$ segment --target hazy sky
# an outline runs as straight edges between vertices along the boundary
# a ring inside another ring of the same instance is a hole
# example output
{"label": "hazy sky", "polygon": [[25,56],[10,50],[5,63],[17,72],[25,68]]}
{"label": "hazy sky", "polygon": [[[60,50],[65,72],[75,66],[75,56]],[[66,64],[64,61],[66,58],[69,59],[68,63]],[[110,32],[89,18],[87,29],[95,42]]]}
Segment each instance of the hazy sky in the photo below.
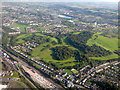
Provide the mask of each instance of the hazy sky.
{"label": "hazy sky", "polygon": [[27,2],[25,1],[30,2],[28,1],[32,2],[34,1],[35,2],[39,2],[37,1],[42,2],[119,2],[120,0],[2,0],[3,2],[6,1],[21,1],[25,2],[23,1]]}

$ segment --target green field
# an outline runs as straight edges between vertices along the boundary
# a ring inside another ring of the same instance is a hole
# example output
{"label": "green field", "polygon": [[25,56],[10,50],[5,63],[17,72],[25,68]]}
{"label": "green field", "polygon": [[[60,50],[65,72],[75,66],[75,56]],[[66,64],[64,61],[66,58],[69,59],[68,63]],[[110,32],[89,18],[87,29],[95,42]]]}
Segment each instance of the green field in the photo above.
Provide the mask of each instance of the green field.
{"label": "green field", "polygon": [[[14,27],[19,27],[21,31],[25,32],[25,28],[28,27],[32,26],[31,25],[27,25],[16,23],[12,24],[14,25],[10,25]],[[37,27],[39,31],[44,31],[46,29],[51,29],[55,26],[50,26],[48,27]],[[34,27],[35,27],[35,26],[34,25]]]}
{"label": "green field", "polygon": [[68,74],[72,74],[73,72],[70,71],[72,70],[66,69],[65,70]]}
{"label": "green field", "polygon": [[[52,53],[52,51],[48,48],[43,47],[49,44],[51,47],[51,48],[56,46],[60,46],[58,45],[52,46],[52,43],[51,45],[49,41],[48,43],[41,44],[41,45],[35,48],[32,52],[32,57],[38,57],[42,59],[43,57],[44,59],[43,60],[46,62],[51,62],[55,64],[59,67],[73,66],[75,65],[75,62],[72,61],[77,61],[73,58],[70,58],[66,60],[54,60],[51,55]],[[41,49],[42,49],[45,48],[42,52]]]}
{"label": "green field", "polygon": [[72,34],[80,34],[82,32],[75,32]]}
{"label": "green field", "polygon": [[[32,57],[38,57],[42,59],[46,62],[51,62],[55,64],[59,67],[73,66],[77,63],[73,62],[73,61],[77,61],[73,58],[70,58],[66,60],[54,60],[51,55],[52,53],[53,52],[49,49],[57,46],[69,46],[65,44],[67,43],[64,42],[64,38],[62,38],[62,44],[60,44],[52,45],[51,42],[49,42],[42,44],[35,48],[32,52]],[[55,38],[48,36],[46,36],[52,40],[50,41],[54,41],[58,42],[59,41]],[[68,47],[74,50],[76,50],[76,48],[70,46]],[[48,45],[49,45],[50,45],[50,48],[44,47]],[[36,35],[41,35],[39,33]],[[44,49],[44,50],[41,49],[45,48]]]}
{"label": "green field", "polygon": [[58,43],[58,40],[56,38],[44,35],[40,33],[36,33],[35,35],[42,36],[44,36],[51,39],[51,41],[54,41]]}
{"label": "green field", "polygon": [[[25,41],[23,39],[28,37],[32,35],[32,33],[26,33],[28,34],[23,34],[17,37],[16,39],[16,43],[24,43]],[[35,35],[40,36],[44,36],[51,39],[51,41],[56,41],[54,42],[58,43],[58,40],[56,38],[44,35],[40,33],[35,33]]]}
{"label": "green field", "polygon": [[51,59],[50,55],[51,53],[51,49],[50,51],[47,47],[45,50],[41,51],[42,48],[43,50],[44,46],[45,46],[49,44],[50,43],[46,43],[42,44],[36,48],[32,51],[32,56],[37,57],[43,58],[46,59]]}
{"label": "green field", "polygon": [[19,36],[15,39],[22,39],[27,37],[33,34],[23,34]]}
{"label": "green field", "polygon": [[79,20],[74,19],[71,21],[77,22]]}
{"label": "green field", "polygon": [[33,34],[23,34],[19,36],[16,38],[16,43],[21,44],[19,43],[24,43],[25,41],[23,39],[30,36],[31,35]]}
{"label": "green field", "polygon": [[17,72],[13,72],[13,76],[4,76],[6,77],[17,78],[19,78],[19,76]]}
{"label": "green field", "polygon": [[77,73],[78,73],[78,71],[74,69],[75,70],[71,70],[74,74]]}
{"label": "green field", "polygon": [[[118,39],[116,38],[111,38],[105,37],[101,35],[98,35],[101,33],[97,33],[93,35],[92,38],[87,41],[87,45],[92,46],[93,44],[97,44],[95,45],[100,46],[107,50],[111,51],[113,54],[108,56],[102,57],[89,57],[90,59],[101,60],[106,60],[118,58],[118,54],[117,56],[114,52],[116,50],[118,50]],[[96,37],[97,36],[99,37]]]}
{"label": "green field", "polygon": [[[49,63],[49,62],[54,64],[58,66],[59,68],[63,68],[69,66],[73,66],[77,64],[77,63],[74,57],[72,57],[66,60],[54,60],[51,54],[52,54],[52,50],[49,49],[57,46],[67,46],[73,50],[79,50],[74,47],[69,45],[67,45],[65,40],[66,36],[61,38],[62,43],[60,44],[52,45],[52,43],[50,42],[54,41],[58,43],[58,39],[44,34],[37,32],[38,33],[34,33],[34,34],[39,36],[43,36],[50,39],[50,41],[45,43],[41,44],[37,47],[31,52],[31,56],[29,57],[38,57],[42,59],[47,63]],[[89,57],[89,59],[100,60],[107,60],[117,58],[119,57],[114,53],[115,49],[116,51],[118,47],[118,39],[116,38],[111,38],[105,37],[101,35],[100,34],[102,33],[97,33],[93,35],[92,38],[87,41],[87,45],[92,46],[94,44],[95,44],[104,48],[107,50],[110,50],[113,54],[108,56],[102,57]],[[16,40],[17,38],[17,43],[23,43],[24,41],[23,39],[28,37],[32,35],[33,35],[32,33],[30,34],[26,33],[28,34],[23,34],[17,37]],[[81,32],[74,32],[76,33],[72,33],[74,34],[78,34]],[[72,73],[68,68],[67,71],[67,72]],[[49,45],[49,47],[45,47],[48,45]],[[96,37],[97,36],[99,37]]]}
{"label": "green field", "polygon": [[[118,50],[118,39],[116,38],[110,38],[99,35],[96,36],[98,36],[97,39],[95,35],[97,34],[93,35],[93,37],[87,41],[87,45],[92,46],[94,44],[95,44],[104,48],[107,50],[110,50],[112,52],[116,50]],[[96,38],[96,39],[95,40],[95,38]]]}
{"label": "green field", "polygon": [[36,27],[40,30],[38,31],[44,31],[46,29],[51,29],[55,27],[53,26],[49,26],[47,27]]}
{"label": "green field", "polygon": [[19,27],[21,31],[25,32],[25,28],[30,26],[31,25],[27,25],[16,23],[12,24],[14,25],[10,25],[14,27]]}
{"label": "green field", "polygon": [[19,78],[18,73],[17,72],[13,72],[13,76],[11,77],[15,78]]}
{"label": "green field", "polygon": [[16,42],[18,44],[26,42],[24,40],[20,39]]}
{"label": "green field", "polygon": [[117,54],[113,54],[108,56],[102,57],[89,57],[89,59],[100,60],[107,60],[114,59],[118,59],[118,55]]}

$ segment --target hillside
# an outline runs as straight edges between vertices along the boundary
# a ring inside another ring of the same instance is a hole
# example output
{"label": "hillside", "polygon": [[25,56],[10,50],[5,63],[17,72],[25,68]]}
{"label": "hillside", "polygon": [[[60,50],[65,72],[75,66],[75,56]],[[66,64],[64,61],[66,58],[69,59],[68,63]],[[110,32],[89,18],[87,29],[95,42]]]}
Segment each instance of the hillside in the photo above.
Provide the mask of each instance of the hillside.
{"label": "hillside", "polygon": [[[101,35],[100,34],[102,33],[97,33],[95,34],[91,32],[87,32],[83,31],[81,32],[73,33],[66,35],[61,35],[45,34],[39,32],[35,33],[30,33],[22,34],[19,36],[17,36],[10,41],[15,43],[12,44],[15,45],[24,45],[22,44],[30,40],[30,43],[34,43],[33,42],[38,44],[38,46],[34,48],[35,49],[28,51],[30,52],[25,54],[29,54],[30,59],[31,58],[34,57],[38,57],[44,61],[44,62],[53,64],[57,66],[59,68],[66,68],[75,66],[77,64],[81,65],[81,66],[88,63],[87,59],[83,59],[86,58],[89,58],[90,61],[90,59],[99,60],[104,60],[113,59],[118,57],[117,54],[114,53],[115,49],[116,51],[118,46],[117,42],[117,38],[111,38],[105,37]],[[69,48],[64,51],[64,49],[59,49],[57,48],[62,48],[64,47]],[[60,58],[63,60],[58,60],[55,58]],[[25,46],[23,47],[27,47],[29,46]],[[79,58],[79,55],[80,54],[81,55]],[[85,55],[84,58],[83,57],[83,55]],[[77,53],[79,52],[79,53],[78,55]],[[23,50],[22,52],[24,53]]]}

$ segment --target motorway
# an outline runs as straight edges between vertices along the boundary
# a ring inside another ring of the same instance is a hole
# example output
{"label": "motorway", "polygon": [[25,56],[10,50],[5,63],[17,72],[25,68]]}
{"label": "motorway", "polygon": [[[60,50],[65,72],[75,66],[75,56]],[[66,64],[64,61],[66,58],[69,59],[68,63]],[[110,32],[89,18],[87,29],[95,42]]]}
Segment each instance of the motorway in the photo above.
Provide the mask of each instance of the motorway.
{"label": "motorway", "polygon": [[[94,74],[96,71],[102,69],[100,68],[104,68],[110,65],[111,64],[115,64],[116,62],[115,60],[114,62],[108,63],[103,64],[91,69],[91,71],[90,69],[88,73],[87,71],[87,73],[83,78],[82,80],[81,78],[81,83],[79,85],[75,84],[74,85],[79,87],[82,88],[86,88],[86,87],[83,82],[83,80],[85,80],[86,78],[86,80],[91,77],[91,74]],[[40,72],[33,67],[30,66],[26,63],[17,57],[11,54],[4,50],[2,51],[4,51],[9,55],[19,62],[23,64],[21,65],[27,66],[25,67],[29,67],[35,70],[36,70],[37,73],[43,76]],[[53,82],[52,80],[46,77],[43,78],[45,78],[51,82],[52,83],[54,83],[54,85],[58,86],[59,88],[63,88],[61,86]]]}
{"label": "motorway", "polygon": [[19,62],[23,64],[21,65],[34,69],[32,70],[36,70],[36,72],[42,76],[55,85],[56,85],[56,87],[61,89],[64,90],[64,88],[56,83],[52,80],[49,78],[45,77],[37,70],[33,67],[27,64],[27,63],[15,56],[3,49],[1,49],[5,52],[10,56]]}
{"label": "motorway", "polygon": [[[31,85],[34,86],[34,88],[38,88],[21,72],[21,70],[17,67],[19,69],[17,70],[26,80],[29,81],[29,82]],[[16,65],[17,66],[17,65]]]}
{"label": "motorway", "polygon": [[[8,61],[4,61],[4,62],[8,67],[9,72],[10,71],[14,69],[16,71],[21,75],[30,83],[31,83],[31,85],[35,88],[37,88],[27,77],[23,74],[17,65],[14,64],[16,63],[11,64],[13,63],[8,63]],[[10,60],[9,59],[9,61],[10,61]]]}

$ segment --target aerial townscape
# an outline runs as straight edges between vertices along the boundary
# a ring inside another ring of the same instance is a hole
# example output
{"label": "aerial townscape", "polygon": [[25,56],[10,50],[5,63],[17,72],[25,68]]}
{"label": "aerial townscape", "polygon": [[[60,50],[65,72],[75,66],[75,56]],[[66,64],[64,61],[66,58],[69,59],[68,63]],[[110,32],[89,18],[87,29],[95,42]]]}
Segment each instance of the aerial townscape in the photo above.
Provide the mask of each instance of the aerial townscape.
{"label": "aerial townscape", "polygon": [[1,8],[2,6],[2,10],[0,13],[2,16],[2,29],[0,26],[0,36],[1,42],[0,47],[1,55],[0,59],[2,72],[0,70],[0,83],[1,81],[0,87],[7,88],[19,88],[21,89],[26,88],[40,90],[48,89],[53,90],[89,90],[87,89],[94,90],[120,90],[120,62],[119,57],[120,53],[119,38],[118,24],[119,16],[118,8],[118,3],[108,3],[104,2],[98,3],[91,2],[87,3],[79,2],[64,2],[66,3],[60,2],[3,2]]}

